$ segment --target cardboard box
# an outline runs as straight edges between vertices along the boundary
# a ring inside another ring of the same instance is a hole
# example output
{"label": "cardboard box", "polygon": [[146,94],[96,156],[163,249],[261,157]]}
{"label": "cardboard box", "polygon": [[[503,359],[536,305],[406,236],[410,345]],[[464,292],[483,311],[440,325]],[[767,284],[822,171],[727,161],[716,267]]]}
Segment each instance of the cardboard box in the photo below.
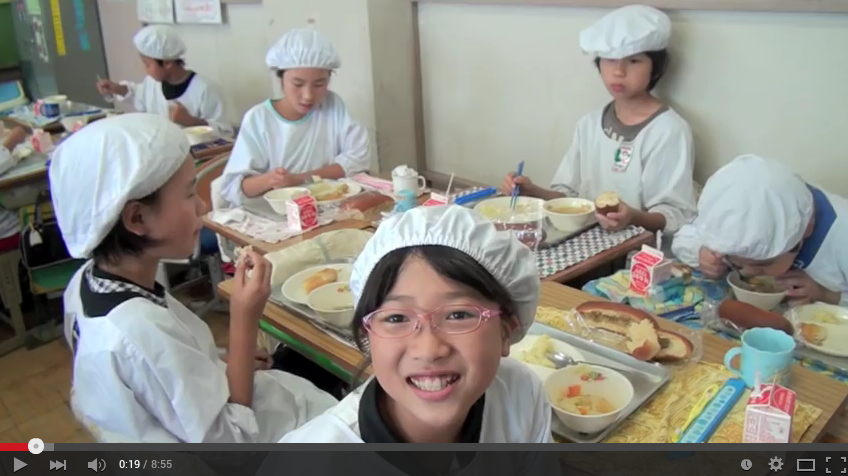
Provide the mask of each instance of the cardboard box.
{"label": "cardboard box", "polygon": [[792,424],[797,396],[795,392],[785,387],[775,384],[760,384],[759,388],[752,392],[746,406],[742,439],[744,443],[790,443],[792,432]]}
{"label": "cardboard box", "polygon": [[310,194],[305,194],[286,201],[287,220],[288,228],[292,230],[303,231],[309,230],[318,226],[318,216],[316,200]]}

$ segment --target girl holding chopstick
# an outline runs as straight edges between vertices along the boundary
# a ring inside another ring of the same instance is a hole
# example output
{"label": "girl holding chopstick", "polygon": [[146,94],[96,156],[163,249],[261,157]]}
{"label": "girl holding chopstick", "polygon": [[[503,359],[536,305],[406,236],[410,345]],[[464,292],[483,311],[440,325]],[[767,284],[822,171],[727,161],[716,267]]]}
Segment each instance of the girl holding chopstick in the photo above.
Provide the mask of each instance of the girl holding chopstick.
{"label": "girl holding chopstick", "polygon": [[665,73],[668,60],[667,48],[671,30],[670,20],[665,14],[651,7],[635,5],[614,10],[580,34],[580,45],[583,51],[594,56],[594,61],[606,88],[613,98],[612,102],[580,119],[574,132],[573,140],[548,189],[535,184],[527,177],[509,173],[503,183],[504,192],[511,193],[514,187],[519,186],[521,194],[547,199],[569,196],[576,196],[593,200],[606,191],[616,192],[619,199],[617,210],[607,214],[596,213],[599,222],[605,229],[618,230],[632,224],[654,231],[662,231],[671,234],[694,217],[695,201],[693,174],[693,142],[690,127],[683,118],[653,95],[652,91]]}

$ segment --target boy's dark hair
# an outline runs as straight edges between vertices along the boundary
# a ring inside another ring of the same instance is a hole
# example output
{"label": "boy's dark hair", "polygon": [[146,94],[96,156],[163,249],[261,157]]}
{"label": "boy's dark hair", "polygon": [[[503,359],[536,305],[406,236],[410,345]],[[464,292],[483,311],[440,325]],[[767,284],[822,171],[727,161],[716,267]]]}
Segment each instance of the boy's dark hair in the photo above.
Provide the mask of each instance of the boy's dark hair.
{"label": "boy's dark hair", "polygon": [[[182,59],[178,59],[174,60],[167,60],[174,63],[180,66],[185,66],[185,61]],[[164,67],[165,60],[157,59],[159,60],[155,60],[160,67]]]}
{"label": "boy's dark hair", "polygon": [[286,70],[284,69],[279,69],[277,70],[276,71],[276,76],[281,79],[282,79]]}
{"label": "boy's dark hair", "polygon": [[[649,83],[647,89],[648,92],[652,91],[666,72],[669,61],[669,56],[667,49],[643,52],[648,56],[652,64],[651,74]],[[594,62],[595,66],[600,70],[600,58],[595,57]]]}
{"label": "boy's dark hair", "polygon": [[[92,253],[96,262],[117,263],[122,257],[131,256],[135,257],[140,255],[147,249],[157,244],[157,241],[145,236],[140,236],[128,230],[123,223],[121,217]],[[141,204],[149,206],[157,206],[159,191],[158,190],[138,200]]]}
{"label": "boy's dark hair", "polygon": [[[357,305],[351,326],[354,339],[358,347],[366,356],[370,355],[370,347],[363,319],[382,305],[386,297],[393,288],[405,262],[413,256],[418,256],[426,262],[441,276],[470,288],[484,298],[497,304],[504,319],[516,315],[515,307],[508,291],[494,276],[472,257],[454,248],[437,245],[423,245],[397,249],[385,255],[376,265],[368,277]],[[370,364],[370,356],[353,378],[352,386],[357,386],[364,372]]]}

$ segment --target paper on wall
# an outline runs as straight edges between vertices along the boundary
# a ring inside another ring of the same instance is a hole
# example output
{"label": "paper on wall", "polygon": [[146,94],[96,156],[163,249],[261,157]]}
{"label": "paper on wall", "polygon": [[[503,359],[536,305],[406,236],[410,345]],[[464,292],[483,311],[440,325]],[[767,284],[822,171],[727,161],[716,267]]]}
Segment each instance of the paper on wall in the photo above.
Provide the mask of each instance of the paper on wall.
{"label": "paper on wall", "polygon": [[147,23],[174,23],[174,0],[137,0],[137,16],[139,21]]}
{"label": "paper on wall", "polygon": [[176,13],[176,21],[179,23],[193,23],[216,24],[222,24],[221,0],[174,0],[174,5]]}

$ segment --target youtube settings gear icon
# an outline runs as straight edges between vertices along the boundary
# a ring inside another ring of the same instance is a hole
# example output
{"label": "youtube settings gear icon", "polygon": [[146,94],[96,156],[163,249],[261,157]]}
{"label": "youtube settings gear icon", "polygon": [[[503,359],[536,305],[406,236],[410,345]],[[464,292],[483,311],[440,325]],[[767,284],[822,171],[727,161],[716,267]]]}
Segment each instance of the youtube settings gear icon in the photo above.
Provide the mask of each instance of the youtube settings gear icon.
{"label": "youtube settings gear icon", "polygon": [[782,470],[783,466],[783,462],[781,458],[776,457],[772,457],[770,460],[769,465],[770,469],[775,472]]}

